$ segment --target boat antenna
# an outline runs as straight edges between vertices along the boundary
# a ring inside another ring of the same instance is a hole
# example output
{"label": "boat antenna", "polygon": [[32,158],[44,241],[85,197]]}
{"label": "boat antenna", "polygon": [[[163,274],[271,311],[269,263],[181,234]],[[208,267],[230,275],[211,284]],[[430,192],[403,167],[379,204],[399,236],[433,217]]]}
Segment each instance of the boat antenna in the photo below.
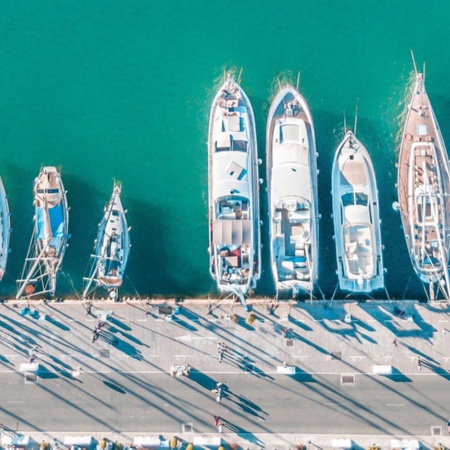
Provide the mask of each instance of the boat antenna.
{"label": "boat antenna", "polygon": [[347,132],[346,119],[346,117],[345,110],[343,111],[344,123],[344,134],[348,133]]}
{"label": "boat antenna", "polygon": [[300,71],[298,72],[297,81],[296,87],[297,91],[299,89],[300,75]]}
{"label": "boat antenna", "polygon": [[240,83],[241,85],[241,77],[243,69],[242,66],[239,72],[238,79],[237,81],[239,85]]}
{"label": "boat antenna", "polygon": [[358,98],[356,104],[355,116],[354,127],[354,132],[353,132],[356,136],[357,124],[358,108]]}
{"label": "boat antenna", "polygon": [[413,51],[414,50],[410,49],[412,59],[415,73],[417,75],[418,73],[416,64]]}

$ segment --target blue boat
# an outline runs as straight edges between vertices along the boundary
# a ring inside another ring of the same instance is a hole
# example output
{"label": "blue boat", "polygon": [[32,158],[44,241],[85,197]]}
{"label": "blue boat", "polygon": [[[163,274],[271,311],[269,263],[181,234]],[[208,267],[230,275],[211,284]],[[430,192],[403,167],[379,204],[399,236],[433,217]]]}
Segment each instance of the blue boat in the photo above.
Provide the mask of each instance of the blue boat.
{"label": "blue boat", "polygon": [[69,236],[68,229],[69,220],[66,193],[64,189],[60,174],[55,167],[43,167],[34,183],[35,226],[25,262],[21,276],[17,281],[18,287],[16,298],[29,297],[44,294],[54,295],[56,288],[56,277],[64,256]]}

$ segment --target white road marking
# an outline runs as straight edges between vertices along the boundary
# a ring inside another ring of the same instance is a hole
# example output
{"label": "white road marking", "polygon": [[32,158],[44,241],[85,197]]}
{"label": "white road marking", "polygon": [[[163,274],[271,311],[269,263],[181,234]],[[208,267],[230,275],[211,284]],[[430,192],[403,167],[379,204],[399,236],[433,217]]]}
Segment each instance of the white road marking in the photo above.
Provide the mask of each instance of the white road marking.
{"label": "white road marking", "polygon": [[387,406],[394,407],[403,407],[406,405],[402,404],[386,404]]}

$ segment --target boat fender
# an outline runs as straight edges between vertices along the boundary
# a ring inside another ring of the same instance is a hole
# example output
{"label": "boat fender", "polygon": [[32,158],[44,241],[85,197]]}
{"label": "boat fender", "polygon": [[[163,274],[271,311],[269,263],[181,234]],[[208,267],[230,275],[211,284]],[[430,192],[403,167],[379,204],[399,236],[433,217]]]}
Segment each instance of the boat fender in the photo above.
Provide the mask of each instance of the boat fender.
{"label": "boat fender", "polygon": [[262,164],[262,159],[258,159],[258,164]]}
{"label": "boat fender", "polygon": [[257,181],[259,181],[259,184],[263,184],[264,180],[261,178]]}
{"label": "boat fender", "polygon": [[126,208],[124,211],[125,215],[128,211]]}
{"label": "boat fender", "polygon": [[400,209],[398,201],[394,201],[392,204],[392,208],[396,211],[399,211]]}
{"label": "boat fender", "polygon": [[317,169],[316,174],[319,175],[320,174],[320,170]]}
{"label": "boat fender", "polygon": [[69,233],[67,237],[69,240],[72,236],[72,234]]}
{"label": "boat fender", "polygon": [[132,228],[131,226],[127,228],[127,231],[130,232]]}

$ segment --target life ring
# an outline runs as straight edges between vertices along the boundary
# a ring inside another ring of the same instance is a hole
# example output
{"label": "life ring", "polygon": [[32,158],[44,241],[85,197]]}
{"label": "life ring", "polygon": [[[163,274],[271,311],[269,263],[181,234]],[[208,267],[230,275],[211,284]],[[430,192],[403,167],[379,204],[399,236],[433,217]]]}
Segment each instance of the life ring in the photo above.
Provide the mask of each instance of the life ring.
{"label": "life ring", "polygon": [[413,139],[413,138],[412,134],[408,133],[404,133],[406,134],[404,136],[407,141],[412,141]]}

